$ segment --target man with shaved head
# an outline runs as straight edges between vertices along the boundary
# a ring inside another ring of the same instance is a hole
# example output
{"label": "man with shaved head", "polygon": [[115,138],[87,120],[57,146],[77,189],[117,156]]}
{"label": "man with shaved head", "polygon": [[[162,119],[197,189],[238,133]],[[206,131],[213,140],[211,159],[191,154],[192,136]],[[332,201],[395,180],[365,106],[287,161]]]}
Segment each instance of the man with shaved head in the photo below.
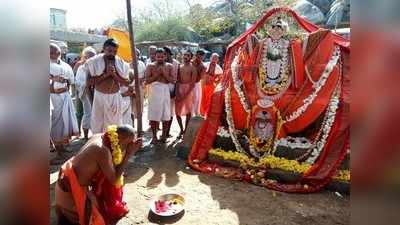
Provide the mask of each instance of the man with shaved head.
{"label": "man with shaved head", "polygon": [[[105,133],[94,135],[81,149],[78,154],[73,157],[63,164],[59,172],[59,177],[55,189],[56,212],[58,217],[58,224],[82,224],[102,225],[109,224],[111,214],[107,207],[117,207],[107,205],[110,198],[114,198],[115,193],[108,193],[100,194],[108,187],[104,186],[105,182],[112,185],[116,184],[126,169],[129,158],[141,148],[142,144],[142,140],[137,138],[133,127],[129,125],[114,126],[114,130],[109,128]],[[121,161],[118,165],[115,165],[115,149],[112,141],[115,134],[117,143],[120,148],[122,156]],[[107,194],[107,200],[101,197]],[[123,196],[116,196],[117,198]]]}
{"label": "man with shaved head", "polygon": [[71,67],[60,59],[61,51],[57,45],[52,43],[50,46],[50,67],[49,71],[50,89],[50,97],[53,108],[51,112],[51,126],[50,135],[57,152],[57,160],[63,158],[64,148],[69,141],[71,137],[79,134],[78,124],[76,117],[75,110],[69,90],[72,83],[74,83],[74,75]]}
{"label": "man with shaved head", "polygon": [[210,106],[211,102],[211,98],[214,92],[216,86],[222,76],[223,72],[223,71],[219,64],[219,56],[216,52],[211,55],[210,61],[204,64],[206,68],[205,72],[202,79],[202,94],[200,108],[200,112],[202,116],[207,116]]}
{"label": "man with shaved head", "polygon": [[149,56],[147,60],[146,61],[146,66],[156,61],[156,53],[157,47],[153,45],[151,46],[149,46],[148,50]]}

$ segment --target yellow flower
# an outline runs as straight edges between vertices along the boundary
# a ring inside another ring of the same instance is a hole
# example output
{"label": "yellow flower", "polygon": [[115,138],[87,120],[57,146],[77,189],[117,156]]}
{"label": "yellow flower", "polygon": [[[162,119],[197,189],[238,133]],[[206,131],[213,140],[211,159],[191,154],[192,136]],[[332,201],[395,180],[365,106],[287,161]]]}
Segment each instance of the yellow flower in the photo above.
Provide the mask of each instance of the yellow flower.
{"label": "yellow flower", "polygon": [[[120,147],[119,142],[117,130],[117,126],[113,125],[111,125],[107,127],[107,132],[106,132],[109,138],[111,143],[112,157],[113,163],[115,166],[121,164],[122,161],[124,156]],[[123,176],[121,176],[118,180],[115,185],[119,187],[121,187],[123,184]]]}
{"label": "yellow flower", "polygon": [[346,181],[350,181],[351,177],[350,175],[350,171],[348,170],[338,170],[336,174],[333,178],[339,180]]}
{"label": "yellow flower", "polygon": [[115,186],[119,188],[123,186],[124,182],[124,178],[122,174],[118,179],[115,184]]}
{"label": "yellow flower", "polygon": [[[280,169],[285,171],[297,173],[302,174],[311,168],[312,165],[307,163],[301,163],[295,160],[290,160],[270,155],[264,157],[260,159],[258,163],[255,162],[254,158],[250,158],[248,155],[238,152],[229,151],[225,151],[220,148],[215,149],[211,149],[209,152],[210,155],[214,155],[222,158],[226,160],[238,161],[242,167],[245,166],[245,167],[249,166],[254,167],[262,167],[274,169]],[[350,170],[339,170],[333,178],[339,180],[350,181]]]}

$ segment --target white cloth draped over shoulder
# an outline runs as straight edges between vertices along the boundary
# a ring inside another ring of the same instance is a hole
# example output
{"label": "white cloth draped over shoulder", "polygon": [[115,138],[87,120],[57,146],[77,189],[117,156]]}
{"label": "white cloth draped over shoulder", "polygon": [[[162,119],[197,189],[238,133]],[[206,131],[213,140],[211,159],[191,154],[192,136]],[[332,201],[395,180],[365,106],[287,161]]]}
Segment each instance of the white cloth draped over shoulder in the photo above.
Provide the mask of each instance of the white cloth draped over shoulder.
{"label": "white cloth draped over shoulder", "polygon": [[[79,133],[78,125],[74,106],[69,91],[65,91],[65,92],[57,94],[53,93],[50,94],[50,98],[52,107],[51,114],[51,129],[50,134],[52,139],[55,144],[64,144],[68,142],[71,136],[76,135]],[[72,69],[68,64],[60,60],[59,64],[52,62],[50,64],[50,73],[54,76],[60,76],[68,80],[70,84],[74,84],[74,77]],[[57,89],[67,87],[67,83],[54,82],[54,88]]]}
{"label": "white cloth draped over shoulder", "polygon": [[78,97],[81,98],[86,88],[86,84],[88,77],[88,72],[87,68],[83,65],[82,65],[78,67],[75,78],[75,85],[78,92]]}
{"label": "white cloth draped over shoulder", "polygon": [[[99,76],[103,74],[105,70],[105,67],[104,52],[93,57],[86,61],[85,65],[88,70],[90,74],[90,76]],[[118,56],[115,56],[115,66],[117,71],[120,76],[124,78],[128,78],[129,74],[129,70],[130,68],[129,64],[122,59]]]}
{"label": "white cloth draped over shoulder", "polygon": [[88,76],[89,73],[87,69],[84,65],[82,65],[78,67],[75,78],[75,86],[77,90],[79,99],[81,100],[83,108],[82,124],[82,128],[85,129],[89,129],[90,127],[91,113],[92,109],[92,105],[91,98],[90,100],[88,89],[86,88],[86,84],[89,74]]}
{"label": "white cloth draped over shoulder", "polygon": [[[219,64],[216,64],[215,69],[214,75],[215,73],[215,75],[219,75],[223,74],[223,70]],[[210,62],[205,62],[204,65],[206,67],[206,71],[205,69],[206,73],[208,71],[210,66]]]}
{"label": "white cloth draped over shoulder", "polygon": [[[107,127],[110,125],[121,125],[123,122],[123,100],[121,94],[121,90],[115,93],[109,94],[105,93],[95,90],[94,94],[94,98],[92,107],[91,122],[91,129],[93,134],[105,132]],[[95,56],[86,61],[85,66],[88,71],[90,76],[100,76],[104,73],[106,65],[105,66],[104,53]],[[129,72],[130,68],[129,64],[119,57],[115,55],[115,67],[118,74],[125,79],[129,77]]]}
{"label": "white cloth draped over shoulder", "polygon": [[[66,63],[61,60],[57,63],[58,62],[50,62],[50,68],[49,70],[50,74],[56,77],[61,77],[67,80],[70,84],[74,84],[74,74],[72,68]],[[67,83],[63,83],[55,81],[54,83],[54,87],[55,89],[59,89],[67,87]]]}

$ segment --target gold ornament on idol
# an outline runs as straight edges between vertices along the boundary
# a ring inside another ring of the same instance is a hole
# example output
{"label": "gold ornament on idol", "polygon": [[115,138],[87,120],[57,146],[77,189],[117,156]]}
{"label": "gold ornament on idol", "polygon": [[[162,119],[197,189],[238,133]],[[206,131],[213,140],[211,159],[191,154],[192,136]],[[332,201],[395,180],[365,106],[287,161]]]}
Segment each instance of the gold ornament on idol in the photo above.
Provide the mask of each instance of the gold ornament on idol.
{"label": "gold ornament on idol", "polygon": [[289,75],[289,55],[288,50],[289,46],[289,42],[283,38],[277,41],[273,41],[272,39],[268,38],[265,42],[262,51],[261,61],[259,65],[258,80],[258,85],[264,93],[259,93],[265,98],[270,98],[271,100],[275,100],[281,97],[282,94],[286,91],[289,86],[291,79]]}
{"label": "gold ornament on idol", "polygon": [[[113,164],[116,166],[118,165],[122,162],[124,155],[122,152],[121,145],[120,147],[119,142],[117,130],[117,126],[115,125],[111,125],[107,127],[107,134],[109,138],[111,143],[112,157]],[[121,175],[115,184],[118,188],[119,187],[123,186],[124,181],[123,180],[123,176]]]}

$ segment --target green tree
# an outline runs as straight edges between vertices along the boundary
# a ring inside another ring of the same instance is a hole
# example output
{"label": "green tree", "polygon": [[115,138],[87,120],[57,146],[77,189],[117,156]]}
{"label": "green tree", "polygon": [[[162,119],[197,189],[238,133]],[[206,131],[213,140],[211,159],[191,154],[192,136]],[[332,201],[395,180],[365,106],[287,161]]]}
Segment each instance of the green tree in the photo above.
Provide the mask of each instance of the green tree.
{"label": "green tree", "polygon": [[[148,9],[140,11],[135,11],[133,21],[135,29],[135,36],[138,41],[172,40],[187,41],[199,41],[199,37],[204,41],[217,37],[226,36],[234,37],[239,35],[244,32],[247,24],[252,24],[269,9],[276,6],[291,6],[296,0],[229,0],[217,1],[209,7],[204,7],[200,4],[191,5],[189,0],[185,0],[189,11],[178,10],[169,0],[158,0]],[[116,27],[120,29],[127,30],[126,18],[123,15],[115,20],[112,26]]]}
{"label": "green tree", "polygon": [[225,0],[216,3],[204,9],[200,4],[190,6],[189,20],[191,25],[195,31],[205,38],[208,39],[226,34],[233,36],[237,36],[244,32],[247,24],[252,24],[269,9],[276,6],[291,6],[296,0]]}
{"label": "green tree", "polygon": [[180,17],[170,17],[162,20],[156,21],[147,22],[141,25],[137,30],[137,39],[140,43],[140,41],[151,41],[166,40],[189,41],[192,39],[192,33],[188,28],[188,24]]}

